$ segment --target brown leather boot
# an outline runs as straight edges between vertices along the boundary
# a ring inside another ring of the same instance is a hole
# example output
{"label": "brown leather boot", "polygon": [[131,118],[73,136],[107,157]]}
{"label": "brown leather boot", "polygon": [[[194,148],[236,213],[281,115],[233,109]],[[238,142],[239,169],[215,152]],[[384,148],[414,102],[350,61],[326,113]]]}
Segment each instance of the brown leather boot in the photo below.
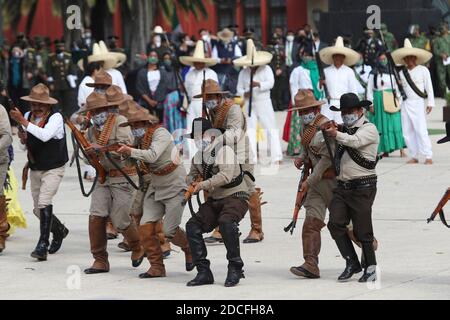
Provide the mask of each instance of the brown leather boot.
{"label": "brown leather boot", "polygon": [[141,264],[144,258],[145,254],[145,252],[140,242],[140,237],[138,231],[138,230],[133,221],[132,221],[127,229],[126,229],[120,232],[123,234],[125,240],[127,241],[128,245],[131,250],[131,254],[132,266],[136,268],[137,267]]}
{"label": "brown leather boot", "polygon": [[104,273],[109,271],[109,266],[107,248],[106,221],[107,218],[90,215],[89,218],[89,235],[91,248],[91,252],[95,260],[93,264],[90,268],[84,270],[85,274],[89,274]]}
{"label": "brown leather boot", "polygon": [[178,227],[176,232],[174,236],[171,240],[171,242],[182,249],[182,250],[185,254],[185,261],[186,271],[191,271],[196,267],[193,263],[192,255],[191,252],[187,238],[185,231],[182,228]]}
{"label": "brown leather boot", "polygon": [[5,241],[7,237],[7,231],[9,230],[10,226],[7,220],[7,207],[6,200],[5,196],[0,196],[0,252],[2,252],[5,248]]}
{"label": "brown leather boot", "polygon": [[166,239],[163,229],[163,220],[159,220],[156,224],[156,233],[159,240],[160,244],[163,254],[163,258],[168,258],[166,257],[170,256],[171,250],[170,242]]}
{"label": "brown leather boot", "polygon": [[147,255],[147,259],[149,260],[150,266],[149,270],[145,273],[140,274],[139,277],[143,279],[146,278],[165,277],[166,275],[165,267],[163,261],[163,257],[161,248],[160,243],[158,237],[156,233],[156,226],[157,222],[147,223],[143,225],[139,226],[139,232],[140,240],[144,248]]}
{"label": "brown leather boot", "polygon": [[205,243],[211,244],[216,243],[223,243],[223,241],[222,236],[219,230],[219,226],[218,228],[217,226],[209,237],[204,238]]}
{"label": "brown leather boot", "polygon": [[249,208],[251,224],[251,230],[247,238],[242,243],[254,243],[262,241],[264,238],[264,234],[262,230],[261,204],[261,198],[262,194],[260,188],[256,188],[256,191],[250,196],[249,203]]}
{"label": "brown leather boot", "polygon": [[319,219],[307,216],[304,222],[302,231],[302,235],[303,255],[305,262],[304,264],[298,267],[292,267],[290,270],[292,273],[298,276],[314,279],[316,278],[320,278],[320,271],[318,265],[319,259],[318,257],[320,252],[321,246],[321,230],[325,225],[325,223]]}
{"label": "brown leather boot", "polygon": [[118,232],[113,225],[111,220],[109,217],[107,218],[106,231],[108,240],[115,239],[118,237]]}

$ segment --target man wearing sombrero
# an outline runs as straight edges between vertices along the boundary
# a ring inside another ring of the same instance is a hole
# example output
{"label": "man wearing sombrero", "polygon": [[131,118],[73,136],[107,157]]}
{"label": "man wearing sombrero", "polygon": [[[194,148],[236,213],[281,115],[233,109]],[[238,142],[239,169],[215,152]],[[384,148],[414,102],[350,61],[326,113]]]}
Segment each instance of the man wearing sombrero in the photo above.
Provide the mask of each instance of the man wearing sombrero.
{"label": "man wearing sombrero", "polygon": [[124,127],[130,126],[137,143],[137,149],[124,145],[119,149],[118,153],[128,156],[138,161],[141,170],[149,175],[150,182],[144,198],[143,213],[140,222],[139,230],[140,238],[150,264],[150,268],[146,273],[142,273],[139,277],[146,278],[165,277],[166,273],[163,261],[163,254],[157,233],[159,222],[164,216],[164,233],[166,238],[184,251],[186,260],[186,270],[190,271],[194,269],[191,253],[184,230],[180,226],[185,205],[183,204],[184,193],[187,188],[186,181],[186,172],[180,161],[173,139],[169,131],[160,125],[158,118],[152,115],[145,109],[140,107],[129,112],[127,123],[120,124]]}
{"label": "man wearing sombrero", "polygon": [[408,148],[411,159],[406,163],[411,164],[417,164],[421,155],[425,157],[425,164],[429,165],[433,164],[432,157],[432,148],[427,128],[426,115],[430,113],[435,105],[434,93],[429,69],[422,65],[426,63],[431,59],[432,54],[426,50],[412,47],[410,40],[405,38],[404,47],[396,50],[392,54],[392,58],[397,65],[403,65],[400,75],[402,84],[406,93],[407,99],[402,101],[401,107],[402,125],[403,134]]}
{"label": "man wearing sombrero", "polygon": [[351,92],[357,94],[358,94],[358,83],[354,71],[349,67],[356,64],[360,57],[357,52],[344,46],[343,38],[339,35],[334,46],[324,48],[319,52],[320,58],[324,63],[330,65],[330,66],[324,69],[325,79],[329,94],[329,103],[322,106],[321,111],[327,118],[341,124],[342,120],[340,113],[330,111],[330,106],[333,105],[338,107],[340,98],[343,94]]}
{"label": "man wearing sombrero", "polygon": [[342,256],[346,261],[346,267],[343,273],[338,277],[338,281],[348,281],[353,275],[362,271],[361,265],[348,232],[349,221],[353,223],[353,232],[357,241],[361,244],[364,263],[363,262],[364,273],[359,282],[376,281],[376,262],[372,221],[372,207],[377,191],[377,176],[375,168],[378,160],[377,154],[380,137],[375,125],[367,121],[363,110],[371,105],[370,101],[360,101],[355,93],[348,93],[341,96],[339,108],[332,106],[331,111],[341,112],[344,125],[338,129],[334,122],[325,126],[326,134],[335,139],[337,145],[334,156],[335,168],[337,176],[337,186],[334,190],[332,199],[329,206],[330,216],[328,228]]}
{"label": "man wearing sombrero", "polygon": [[333,167],[333,163],[328,152],[322,132],[318,128],[329,120],[320,113],[320,108],[325,102],[316,100],[313,94],[310,90],[299,90],[295,97],[295,106],[301,116],[303,128],[301,138],[303,149],[301,156],[294,163],[299,170],[304,164],[309,163],[312,165],[312,172],[301,186],[301,190],[308,193],[304,205],[306,212],[302,232],[302,238],[303,256],[305,261],[300,267],[293,267],[289,270],[294,274],[298,276],[312,279],[320,277],[320,271],[318,265],[321,246],[321,230],[325,225],[326,211],[332,199],[333,190],[336,186],[335,173]]}
{"label": "man wearing sombrero", "polygon": [[[116,143],[131,145],[133,141],[133,137],[129,127],[121,127],[120,125],[127,122],[126,118],[119,114],[118,108],[125,101],[130,99],[123,95],[119,87],[112,86],[107,89],[105,94],[94,92],[88,96],[84,112],[91,112],[93,125],[88,129],[87,139],[92,145],[85,152],[98,154],[100,163],[106,172],[106,181],[102,183],[97,183],[92,194],[91,200],[89,222],[89,235],[92,254],[95,260],[92,266],[83,271],[87,274],[105,273],[109,271],[109,265],[107,249],[107,237],[106,228],[107,218],[110,217],[115,228],[122,233],[132,251],[131,258],[133,267],[139,267],[144,257],[144,251],[140,243],[137,228],[129,216],[131,204],[129,200],[133,198],[134,190],[128,182],[124,175],[128,175],[132,180],[138,173],[130,161],[122,159],[119,154],[111,153],[111,159],[107,159],[104,153],[96,153],[97,149]],[[117,169],[111,161],[115,162],[122,170]]]}
{"label": "man wearing sombrero", "polygon": [[222,88],[228,77],[232,72],[233,66],[233,60],[237,58],[242,57],[242,53],[240,48],[237,42],[233,41],[234,34],[229,28],[225,28],[216,34],[219,40],[214,48],[211,56],[217,59],[218,63],[214,68],[218,76],[219,83]]}
{"label": "man wearing sombrero", "polygon": [[[31,190],[34,208],[33,212],[40,220],[40,237],[37,245],[31,256],[41,261],[47,260],[47,253],[53,254],[58,251],[69,231],[59,220],[53,212],[52,201],[57,192],[65,171],[65,165],[68,161],[68,155],[63,117],[59,112],[55,112],[52,108],[58,101],[50,97],[48,87],[43,84],[39,84],[32,88],[30,95],[20,98],[30,103],[31,109],[24,117],[18,109],[13,109],[10,113],[11,117],[24,128],[26,132],[19,132],[19,137],[22,144],[26,145],[29,167],[31,171],[30,176]],[[54,235],[50,245],[49,240],[50,231]]]}
{"label": "man wearing sombrero", "polygon": [[[213,58],[205,58],[204,41],[199,40],[196,45],[193,56],[181,56],[179,59],[182,64],[192,66],[186,75],[185,80],[185,85],[187,93],[191,102],[189,106],[186,119],[187,123],[187,131],[191,130],[190,126],[194,119],[202,116],[202,99],[193,97],[201,94],[203,80],[212,79],[218,83],[218,77],[215,71],[209,68],[217,64],[217,60]],[[188,141],[187,144],[188,149],[187,152],[189,158],[192,158],[197,149],[192,141]],[[205,72],[205,79],[203,76]]]}

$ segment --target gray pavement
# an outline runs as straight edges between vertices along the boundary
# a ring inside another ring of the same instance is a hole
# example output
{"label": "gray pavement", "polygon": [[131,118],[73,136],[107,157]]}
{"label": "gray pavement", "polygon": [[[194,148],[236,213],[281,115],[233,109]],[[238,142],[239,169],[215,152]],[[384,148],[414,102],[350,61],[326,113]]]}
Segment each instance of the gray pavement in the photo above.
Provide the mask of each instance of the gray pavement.
{"label": "gray pavement", "polygon": [[[184,285],[196,274],[184,272],[184,256],[177,246],[165,262],[168,278],[140,280],[137,276],[148,269],[147,260],[137,269],[131,268],[130,255],[117,248],[118,240],[109,241],[111,272],[99,275],[86,275],[81,271],[91,265],[87,227],[89,200],[81,197],[75,168],[68,168],[60,189],[54,203],[55,211],[71,231],[58,254],[50,255],[47,262],[37,262],[29,256],[38,238],[38,220],[33,216],[30,191],[19,191],[20,200],[28,221],[28,228],[18,230],[7,242],[7,248],[0,256],[0,299],[160,299],[164,300],[207,299],[261,299],[265,300],[296,299],[450,299],[450,232],[438,221],[426,225],[426,220],[448,186],[450,178],[450,146],[435,144],[441,135],[431,136],[435,154],[433,166],[417,165],[405,165],[406,160],[396,154],[381,161],[377,168],[379,175],[379,186],[373,212],[375,234],[380,244],[377,254],[381,280],[373,287],[358,283],[356,278],[346,284],[335,281],[345,265],[326,227],[322,233],[322,251],[320,257],[321,279],[315,280],[298,279],[288,271],[290,267],[302,263],[300,233],[303,217],[303,213],[293,236],[284,232],[282,228],[290,222],[299,174],[292,164],[291,159],[286,158],[276,175],[257,175],[257,181],[264,191],[264,199],[269,202],[263,209],[263,224],[266,238],[262,243],[241,245],[246,278],[236,288],[223,288],[226,272],[225,248],[221,245],[207,246],[216,281],[214,285],[197,288],[189,288]],[[444,129],[444,124],[441,120],[443,100],[439,100],[439,105],[429,118],[429,128]],[[25,159],[25,153],[16,149],[15,172],[20,175]],[[249,218],[241,223],[240,229],[245,237],[249,229]],[[277,113],[280,129],[284,123],[285,113]],[[189,217],[189,211],[185,209],[183,225]]]}

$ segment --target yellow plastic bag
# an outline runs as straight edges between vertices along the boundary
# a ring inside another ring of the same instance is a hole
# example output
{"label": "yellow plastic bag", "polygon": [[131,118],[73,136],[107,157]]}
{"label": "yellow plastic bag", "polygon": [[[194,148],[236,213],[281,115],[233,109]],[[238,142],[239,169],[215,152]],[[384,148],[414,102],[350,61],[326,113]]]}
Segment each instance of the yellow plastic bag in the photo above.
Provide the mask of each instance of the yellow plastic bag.
{"label": "yellow plastic bag", "polygon": [[11,167],[8,172],[9,177],[9,181],[11,188],[5,189],[4,194],[6,199],[10,199],[8,205],[7,221],[10,225],[10,230],[9,228],[8,234],[13,234],[16,228],[27,228],[26,218],[25,217],[17,197],[18,185],[14,172]]}

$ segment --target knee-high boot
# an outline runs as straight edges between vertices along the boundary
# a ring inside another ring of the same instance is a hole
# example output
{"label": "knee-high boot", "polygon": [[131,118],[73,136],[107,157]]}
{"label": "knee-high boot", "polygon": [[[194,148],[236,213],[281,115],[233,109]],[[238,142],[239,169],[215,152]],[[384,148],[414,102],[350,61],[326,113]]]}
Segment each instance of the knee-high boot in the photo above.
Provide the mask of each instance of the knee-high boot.
{"label": "knee-high boot", "polygon": [[52,226],[52,220],[53,216],[52,211],[52,205],[47,206],[47,207],[40,209],[40,237],[37,245],[35,249],[31,254],[32,257],[38,259],[39,261],[43,261],[47,260],[47,256],[49,244],[49,239]]}
{"label": "knee-high boot", "polygon": [[237,223],[233,222],[223,223],[220,226],[220,231],[222,235],[227,251],[228,266],[228,270],[227,277],[225,281],[225,287],[231,287],[236,286],[239,282],[241,278],[245,278],[244,273],[242,269],[244,265],[240,255],[239,234]]}
{"label": "knee-high boot", "polygon": [[261,208],[262,204],[261,201],[262,193],[260,188],[256,188],[256,191],[250,196],[249,203],[249,209],[251,224],[251,230],[247,238],[242,242],[247,243],[254,243],[262,241],[264,238],[264,234],[262,228],[262,223]]}
{"label": "knee-high boot", "polygon": [[148,278],[165,277],[166,275],[165,267],[163,261],[162,250],[156,232],[156,222],[151,222],[139,226],[139,232],[140,240],[143,246],[147,256],[150,266],[149,270],[145,273],[140,274],[139,277],[143,279]]}
{"label": "knee-high boot", "polygon": [[109,265],[107,249],[107,239],[106,228],[107,218],[91,215],[89,217],[89,236],[90,240],[91,252],[94,258],[94,262],[90,268],[83,270],[87,274],[93,274],[109,272]]}
{"label": "knee-high boot", "polygon": [[203,232],[199,224],[189,221],[186,225],[186,229],[187,237],[191,251],[193,259],[194,264],[196,267],[198,272],[195,278],[187,283],[187,286],[198,286],[210,284],[214,284],[214,278],[212,273],[210,269],[210,262],[207,258],[207,251],[205,243],[203,237]]}
{"label": "knee-high boot", "polygon": [[186,271],[191,271],[193,270],[195,266],[194,266],[191,252],[187,238],[185,231],[182,228],[178,227],[176,232],[174,236],[171,240],[171,242],[182,249],[182,250],[185,254],[185,263]]}
{"label": "knee-high boot", "polygon": [[144,258],[145,254],[144,250],[140,242],[140,236],[133,219],[127,229],[120,231],[123,235],[125,240],[126,240],[131,251],[132,266],[136,268],[141,264]]}

